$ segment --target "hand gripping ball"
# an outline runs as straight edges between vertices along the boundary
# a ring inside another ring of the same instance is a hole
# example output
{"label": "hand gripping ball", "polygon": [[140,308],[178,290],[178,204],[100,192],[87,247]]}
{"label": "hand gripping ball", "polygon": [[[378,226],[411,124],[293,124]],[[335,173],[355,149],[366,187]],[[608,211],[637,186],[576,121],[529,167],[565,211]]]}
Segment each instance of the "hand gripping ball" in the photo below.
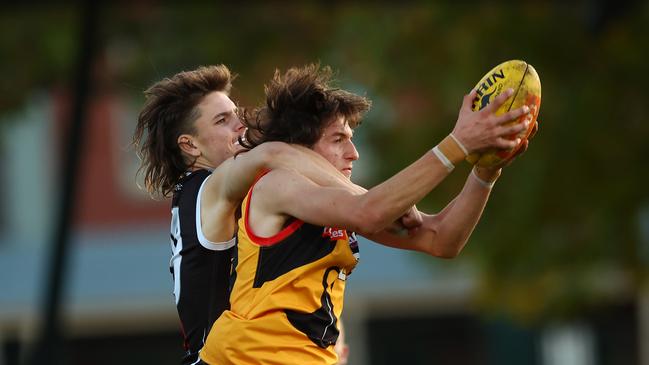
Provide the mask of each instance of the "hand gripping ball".
{"label": "hand gripping ball", "polygon": [[510,88],[514,89],[514,94],[502,104],[494,114],[501,115],[506,112],[526,105],[530,108],[530,113],[508,123],[522,123],[526,119],[530,119],[529,128],[518,134],[514,134],[507,137],[512,140],[520,137],[522,142],[510,150],[494,149],[485,151],[481,154],[474,153],[467,156],[467,162],[483,167],[491,167],[509,159],[515,154],[530,134],[534,126],[539,112],[541,100],[541,86],[539,77],[532,65],[520,60],[512,60],[501,63],[488,72],[476,85],[477,95],[472,107],[475,112],[487,106],[493,99],[506,89]]}

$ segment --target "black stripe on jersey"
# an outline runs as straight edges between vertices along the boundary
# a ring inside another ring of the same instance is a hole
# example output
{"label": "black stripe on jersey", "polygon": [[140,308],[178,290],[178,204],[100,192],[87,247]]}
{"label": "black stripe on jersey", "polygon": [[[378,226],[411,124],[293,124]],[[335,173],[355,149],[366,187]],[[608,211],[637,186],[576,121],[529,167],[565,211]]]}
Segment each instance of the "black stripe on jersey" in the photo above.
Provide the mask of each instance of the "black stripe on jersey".
{"label": "black stripe on jersey", "polygon": [[[321,296],[321,307],[311,313],[305,313],[286,309],[284,310],[290,323],[297,329],[306,335],[313,343],[322,348],[326,348],[331,345],[335,344],[339,335],[339,331],[337,328],[337,319],[335,315],[332,301],[328,291],[334,285],[335,281],[330,284],[327,281],[330,272],[335,271],[339,274],[341,269],[337,267],[330,267],[325,272],[323,279],[323,292]],[[334,278],[339,277],[336,274]]]}
{"label": "black stripe on jersey", "polygon": [[271,246],[264,246],[260,247],[259,257],[253,287],[258,288],[262,286],[266,281],[271,281],[285,274],[294,269],[316,261],[324,257],[333,251],[336,245],[336,241],[332,240],[328,237],[323,237],[323,227],[313,225],[304,223],[292,234],[284,240]]}

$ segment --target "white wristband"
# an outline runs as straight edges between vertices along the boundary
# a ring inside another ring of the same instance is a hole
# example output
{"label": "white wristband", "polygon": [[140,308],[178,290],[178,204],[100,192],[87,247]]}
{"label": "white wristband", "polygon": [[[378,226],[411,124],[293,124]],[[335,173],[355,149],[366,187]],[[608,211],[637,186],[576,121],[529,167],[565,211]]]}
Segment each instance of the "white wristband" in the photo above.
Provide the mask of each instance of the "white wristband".
{"label": "white wristband", "polygon": [[432,150],[432,151],[435,155],[442,163],[447,169],[450,173],[455,167],[454,165],[447,157],[438,147],[439,146],[435,146]]}
{"label": "white wristband", "polygon": [[490,182],[488,182],[482,179],[475,173],[475,169],[472,169],[471,173],[480,185],[481,185],[486,188],[490,189],[494,186],[495,182],[495,180]]}
{"label": "white wristband", "polygon": [[464,145],[463,145],[452,133],[448,135],[456,142],[459,147],[463,152],[465,156],[467,156],[469,155],[468,151]]}

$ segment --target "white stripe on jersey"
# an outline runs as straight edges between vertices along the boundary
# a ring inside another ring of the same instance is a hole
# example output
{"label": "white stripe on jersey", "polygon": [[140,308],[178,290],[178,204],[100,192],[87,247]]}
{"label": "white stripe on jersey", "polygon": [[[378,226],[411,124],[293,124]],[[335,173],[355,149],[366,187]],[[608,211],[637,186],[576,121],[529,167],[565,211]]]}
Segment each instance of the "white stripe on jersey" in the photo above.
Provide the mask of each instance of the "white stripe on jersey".
{"label": "white stripe on jersey", "polygon": [[173,292],[175,299],[175,303],[177,306],[180,298],[180,287],[181,263],[182,259],[181,252],[183,245],[180,229],[179,207],[173,207],[171,213],[172,213],[171,226],[171,239],[170,237],[172,254],[169,266],[173,268],[174,288]]}

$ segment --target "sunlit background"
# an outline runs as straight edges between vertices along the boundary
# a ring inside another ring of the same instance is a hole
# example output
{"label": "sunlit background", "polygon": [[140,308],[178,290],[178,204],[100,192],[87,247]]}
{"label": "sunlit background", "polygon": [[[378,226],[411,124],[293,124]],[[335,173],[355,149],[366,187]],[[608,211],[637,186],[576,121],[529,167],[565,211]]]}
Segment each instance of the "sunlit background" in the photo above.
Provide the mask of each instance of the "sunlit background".
{"label": "sunlit background", "polygon": [[[348,281],[344,316],[352,364],[521,364],[560,365],[649,364],[649,162],[649,2],[612,0],[487,2],[354,2],[338,1],[262,2],[233,5],[228,2],[175,3],[137,0],[129,2],[84,4],[35,2],[28,5],[2,5],[0,15],[0,154],[5,167],[0,172],[0,365],[36,363],[34,354],[46,344],[53,345],[55,354],[44,364],[178,364],[183,350],[169,270],[169,201],[155,201],[137,187],[135,175],[139,162],[129,145],[146,86],[167,76],[202,65],[225,63],[237,74],[232,97],[242,106],[254,106],[263,98],[263,85],[276,70],[316,62],[338,69],[339,86],[372,98],[374,106],[354,136],[362,158],[355,166],[355,181],[369,188],[392,175],[430,149],[453,128],[462,98],[491,67],[508,59],[522,59],[533,65],[540,75],[543,89],[539,131],[526,154],[505,170],[466,249],[451,261],[381,247],[362,240],[360,264]],[[418,206],[422,211],[437,212],[459,191],[471,167],[462,165]]]}

